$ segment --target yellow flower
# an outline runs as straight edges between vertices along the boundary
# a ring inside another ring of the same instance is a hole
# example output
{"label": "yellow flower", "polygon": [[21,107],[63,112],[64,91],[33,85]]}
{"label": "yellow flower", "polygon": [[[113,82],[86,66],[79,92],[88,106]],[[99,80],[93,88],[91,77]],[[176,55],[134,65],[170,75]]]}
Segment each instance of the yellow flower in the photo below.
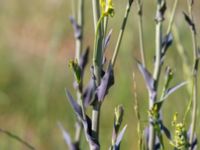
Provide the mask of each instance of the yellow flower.
{"label": "yellow flower", "polygon": [[103,17],[104,16],[109,16],[113,17],[114,15],[114,9],[112,0],[100,0],[100,3]]}

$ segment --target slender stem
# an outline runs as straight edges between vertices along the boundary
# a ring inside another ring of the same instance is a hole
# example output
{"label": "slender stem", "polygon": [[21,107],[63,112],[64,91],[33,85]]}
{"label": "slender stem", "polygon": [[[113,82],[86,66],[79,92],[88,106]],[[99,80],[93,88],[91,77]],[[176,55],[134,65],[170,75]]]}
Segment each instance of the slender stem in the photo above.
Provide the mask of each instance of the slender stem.
{"label": "slender stem", "polygon": [[12,133],[6,130],[0,128],[0,133],[6,134],[7,135],[13,139],[19,142],[24,145],[29,149],[31,150],[35,150],[35,148],[26,141],[16,135],[15,135]]}
{"label": "slender stem", "polygon": [[[83,37],[84,21],[84,0],[78,0],[77,5],[78,5],[77,12],[77,23],[80,28],[80,36],[76,38],[75,45],[76,46],[76,50],[75,57],[79,65],[80,63],[80,59],[82,51],[83,43]],[[82,109],[83,118],[86,119],[85,110],[83,102],[82,93],[82,80],[81,78],[81,83],[79,83],[79,87],[77,91],[77,100]],[[82,130],[82,126],[83,127],[80,119],[77,119],[76,127],[75,140],[75,141],[78,145],[80,142]],[[75,1],[71,3],[74,5]],[[76,15],[75,12],[74,10],[74,15]]]}
{"label": "slender stem", "polygon": [[[102,24],[103,16],[102,16],[100,17],[99,17],[97,22],[97,24],[95,20],[95,35],[94,45],[93,60],[94,72],[96,79],[96,85],[99,85],[100,83],[100,78],[102,63],[102,50],[103,34],[104,34],[103,31]],[[93,18],[95,19],[97,19],[96,18],[100,12],[97,11],[100,9],[95,9],[95,12],[93,12],[95,17]],[[96,4],[96,5],[92,7],[95,8],[93,7],[98,8],[100,7],[99,4],[98,0],[94,0],[92,1],[96,1],[98,2],[92,4]]]}
{"label": "slender stem", "polygon": [[138,146],[139,150],[142,150],[143,141],[142,140],[142,134],[141,130],[142,132],[141,125],[141,119],[139,109],[139,105],[137,92],[136,89],[137,91],[137,86],[134,72],[133,74],[133,85],[134,93],[135,105],[135,109],[134,107],[135,111],[137,120],[137,127],[138,141]]}
{"label": "slender stem", "polygon": [[[155,38],[156,52],[156,57],[154,69],[153,77],[155,81],[154,85],[154,89],[157,93],[158,89],[158,86],[160,75],[162,65],[161,64],[161,59],[162,41],[162,27],[163,17],[160,11],[161,11],[162,3],[165,1],[163,0],[157,0],[157,7],[156,24],[156,34]],[[149,131],[149,141],[148,146],[149,150],[154,150],[155,140],[155,132],[154,127],[150,122]],[[154,96],[154,99],[151,99],[152,96],[150,95],[149,105],[149,109],[152,109],[153,105],[157,98],[157,96]],[[150,121],[151,123],[151,118]]]}
{"label": "slender stem", "polygon": [[76,38],[76,58],[79,64],[79,62],[82,50],[83,40],[82,41],[83,37],[83,33],[84,21],[84,4],[83,0],[79,0],[78,3],[78,15],[77,22],[80,28],[80,37],[78,38]]}
{"label": "slender stem", "polygon": [[[174,24],[172,28],[173,33],[175,42],[176,44],[177,49],[182,59],[183,65],[183,69],[184,73],[186,76],[186,78],[190,80],[191,72],[188,58],[186,54],[186,51],[181,42],[180,35],[178,33],[178,28],[176,24]],[[189,93],[190,93],[192,86],[191,88],[191,84],[188,84],[187,88]]]}
{"label": "slender stem", "polygon": [[80,143],[81,136],[82,130],[82,125],[81,121],[77,121],[76,124],[76,128],[75,139],[75,143],[81,144]]}
{"label": "slender stem", "polygon": [[119,50],[123,36],[127,22],[127,21],[129,14],[131,6],[133,2],[133,0],[131,1],[129,0],[128,4],[127,5],[124,17],[120,31],[118,37],[114,52],[114,53],[112,57],[112,61],[111,62],[114,67],[116,60]]}
{"label": "slender stem", "polygon": [[[101,78],[102,62],[102,50],[103,34],[103,26],[102,24],[103,16],[100,17],[100,7],[99,0],[94,0],[92,1],[93,7],[94,25],[95,29],[95,35],[94,46],[93,59],[94,73],[96,80],[96,85],[97,87],[100,83]],[[97,101],[94,105],[93,107],[92,114],[92,135],[95,140],[98,141],[99,137],[99,131],[100,111],[101,103]]]}
{"label": "slender stem", "polygon": [[167,35],[168,34],[171,32],[173,23],[174,23],[174,20],[175,14],[179,0],[175,0],[174,2],[172,11],[169,23],[167,31]]}
{"label": "slender stem", "polygon": [[142,1],[140,0],[137,1],[138,5],[138,20],[139,34],[140,47],[140,51],[142,63],[144,67],[146,66],[145,59],[144,43],[143,28],[143,21],[142,16],[143,18],[143,8]]}
{"label": "slender stem", "polygon": [[76,10],[75,5],[76,7],[76,0],[71,0],[71,6],[72,12],[72,16],[74,16],[75,20],[77,18],[77,14],[75,10]]}
{"label": "slender stem", "polygon": [[156,26],[156,38],[155,43],[156,41],[155,45],[156,43],[156,58],[154,72],[153,76],[156,81],[155,85],[155,89],[157,89],[159,78],[161,67],[160,69],[161,63],[161,51],[162,45],[161,47],[162,41],[162,22],[158,22]]}
{"label": "slender stem", "polygon": [[94,27],[95,32],[97,28],[97,24],[100,17],[100,12],[99,1],[97,0],[92,0],[93,9],[93,13]]}
{"label": "slender stem", "polygon": [[[198,68],[196,68],[194,67],[193,78],[193,94],[192,92],[193,96],[192,116],[191,129],[191,134],[189,140],[190,143],[192,143],[194,139],[194,136],[196,128],[197,112],[197,106],[198,108],[197,100],[198,102],[197,97],[197,88],[198,76],[197,71],[198,73]],[[191,32],[193,47],[193,57],[194,65],[197,63],[198,63],[198,58],[199,60],[198,56],[197,45],[196,33],[195,29],[192,29],[191,27]],[[191,21],[194,23],[194,19],[192,13],[192,6],[193,4],[191,0],[187,0],[188,4],[188,10]]]}
{"label": "slender stem", "polygon": [[97,142],[99,138],[99,130],[100,116],[100,112],[101,104],[97,103],[99,104],[94,105],[92,112],[92,135],[95,139]]}

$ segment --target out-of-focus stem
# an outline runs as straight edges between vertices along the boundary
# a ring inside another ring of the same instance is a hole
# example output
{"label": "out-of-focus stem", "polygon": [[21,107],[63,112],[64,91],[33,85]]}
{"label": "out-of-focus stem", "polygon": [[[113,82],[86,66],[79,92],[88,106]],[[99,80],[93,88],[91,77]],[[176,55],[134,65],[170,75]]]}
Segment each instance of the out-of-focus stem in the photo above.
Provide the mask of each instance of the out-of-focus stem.
{"label": "out-of-focus stem", "polygon": [[[189,80],[191,73],[191,72],[189,64],[189,61],[187,57],[186,52],[181,42],[180,35],[178,33],[178,29],[175,23],[172,27],[172,31],[173,31],[174,38],[176,45],[178,51],[183,61],[183,69],[184,73]],[[190,84],[187,85],[189,93],[191,91],[191,87]]]}
{"label": "out-of-focus stem", "polygon": [[74,18],[75,19],[78,17],[76,16],[77,14],[75,10],[76,2],[76,0],[71,0],[71,3],[72,15]]}
{"label": "out-of-focus stem", "polygon": [[145,56],[144,43],[143,28],[143,18],[142,20],[143,14],[143,8],[142,1],[140,0],[137,1],[138,5],[138,20],[139,34],[140,49],[140,51],[142,63],[145,68],[146,65],[145,60]]}
{"label": "out-of-focus stem", "polygon": [[114,54],[113,54],[111,62],[113,66],[114,67],[116,60],[119,50],[123,36],[127,22],[127,21],[129,14],[132,3],[133,3],[133,0],[132,1],[130,0],[129,0],[127,5],[124,17],[120,31],[118,37],[114,52]]}
{"label": "out-of-focus stem", "polygon": [[25,146],[29,149],[31,150],[35,150],[35,148],[26,141],[22,139],[16,135],[15,135],[12,133],[6,130],[0,128],[0,133],[6,134],[6,135],[15,140],[19,142]]}
{"label": "out-of-focus stem", "polygon": [[92,0],[93,9],[93,13],[94,27],[94,31],[96,31],[98,21],[100,17],[100,13],[99,0]]}
{"label": "out-of-focus stem", "polygon": [[79,62],[82,50],[83,40],[82,41],[83,37],[84,19],[84,4],[83,0],[79,0],[78,3],[78,13],[77,22],[80,28],[80,37],[78,38],[76,38],[76,58],[79,64]]}
{"label": "out-of-focus stem", "polygon": [[167,31],[167,35],[168,34],[171,32],[173,23],[174,21],[175,14],[179,0],[175,0],[174,2],[172,11],[169,23]]}
{"label": "out-of-focus stem", "polygon": [[[199,60],[198,55],[197,44],[196,33],[195,29],[192,29],[191,27],[191,32],[193,47],[193,59],[194,63],[193,80],[193,98],[192,115],[191,130],[191,134],[189,138],[189,142],[192,143],[194,139],[195,130],[196,126],[197,114],[197,106],[198,108],[197,99],[197,90],[198,74],[197,76],[198,72],[198,66],[197,64],[197,68],[195,68],[196,62],[198,65],[198,58]],[[193,2],[191,0],[187,0],[188,4],[188,10],[191,21],[194,23],[194,19],[192,13],[192,8]],[[195,27],[195,24],[194,25]]]}
{"label": "out-of-focus stem", "polygon": [[136,88],[137,90],[137,86],[135,78],[135,74],[133,72],[133,86],[134,92],[135,106],[134,108],[135,110],[137,121],[137,127],[138,141],[138,146],[139,150],[142,150],[143,143],[142,139],[142,135],[141,130],[142,132],[141,125],[141,121],[139,109],[139,105],[137,93]]}

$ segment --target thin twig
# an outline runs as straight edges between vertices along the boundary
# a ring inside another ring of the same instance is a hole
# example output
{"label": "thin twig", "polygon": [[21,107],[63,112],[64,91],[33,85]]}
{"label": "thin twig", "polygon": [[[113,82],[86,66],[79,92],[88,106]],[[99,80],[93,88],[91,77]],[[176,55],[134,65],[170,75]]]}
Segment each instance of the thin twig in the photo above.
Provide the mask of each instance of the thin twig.
{"label": "thin twig", "polygon": [[123,36],[127,22],[127,21],[129,14],[131,6],[133,2],[133,0],[129,0],[127,4],[127,5],[124,17],[120,31],[118,37],[114,52],[112,57],[112,61],[111,62],[113,66],[114,67],[116,60],[119,50]]}
{"label": "thin twig", "polygon": [[135,78],[135,74],[133,72],[133,86],[134,92],[135,106],[134,108],[135,110],[137,121],[137,126],[138,140],[138,146],[139,150],[142,150],[143,141],[142,140],[142,134],[141,130],[142,132],[141,125],[141,121],[139,109],[139,105],[137,92],[136,89],[137,91],[137,86]]}
{"label": "thin twig", "polygon": [[[197,101],[198,101],[197,98],[198,95],[197,90],[198,74],[197,76],[198,71],[198,67],[196,68],[194,67],[193,76],[193,94],[192,92],[193,96],[192,116],[191,129],[191,134],[189,140],[190,143],[192,143],[194,139],[194,136],[196,128],[197,112],[197,104],[198,106]],[[194,65],[197,63],[198,63],[198,58],[197,41],[196,33],[195,29],[191,28],[191,32],[193,47],[193,57]],[[188,8],[189,16],[194,25],[195,28],[194,18],[192,13],[193,5],[194,1],[190,0],[187,0],[188,4]]]}
{"label": "thin twig", "polygon": [[27,147],[28,148],[32,150],[35,150],[35,148],[30,144],[29,143],[18,136],[6,130],[0,128],[0,132],[7,135],[8,136],[17,141],[21,143]]}
{"label": "thin twig", "polygon": [[145,60],[145,56],[144,43],[143,28],[143,18],[142,20],[143,14],[143,2],[141,0],[137,0],[138,10],[138,20],[139,34],[140,47],[140,51],[142,63],[145,68],[146,65]]}

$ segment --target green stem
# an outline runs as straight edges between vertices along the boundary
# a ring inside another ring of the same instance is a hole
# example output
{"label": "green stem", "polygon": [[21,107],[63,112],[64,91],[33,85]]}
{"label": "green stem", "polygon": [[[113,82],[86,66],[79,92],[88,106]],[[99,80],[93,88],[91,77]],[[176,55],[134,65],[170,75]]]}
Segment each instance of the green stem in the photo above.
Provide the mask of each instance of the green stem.
{"label": "green stem", "polygon": [[[191,131],[191,136],[190,134],[189,142],[192,143],[194,139],[194,136],[196,128],[197,112],[197,104],[198,106],[197,101],[198,101],[197,98],[197,88],[198,76],[197,71],[198,73],[198,68],[196,68],[194,67],[193,76],[193,99],[192,114]],[[191,32],[193,47],[193,57],[194,65],[197,63],[198,63],[198,60],[196,59],[200,59],[198,57],[197,45],[196,32],[192,29],[191,28]],[[186,1],[188,2],[188,9],[190,18],[194,24],[194,19],[192,13],[192,4],[190,0]]]}
{"label": "green stem", "polygon": [[[156,57],[154,69],[153,77],[155,81],[154,85],[154,89],[157,93],[158,91],[158,86],[160,75],[162,65],[161,64],[161,58],[162,42],[162,22],[163,22],[162,18],[156,18],[156,37],[155,41],[156,49]],[[149,131],[149,141],[148,146],[149,150],[154,150],[155,140],[155,132],[154,127],[150,122]],[[151,99],[151,95],[150,94],[149,109],[151,110],[153,106],[155,101],[157,100],[157,96],[154,96],[154,99]],[[161,9],[163,0],[158,0],[157,3],[157,14],[159,14]],[[160,17],[159,15],[158,17]]]}
{"label": "green stem", "polygon": [[80,32],[80,37],[78,38],[76,38],[76,58],[78,62],[79,63],[82,50],[83,40],[83,35],[84,19],[84,4],[83,0],[79,0],[78,3],[78,16],[77,20],[78,18],[77,22],[80,28],[81,34]]}
{"label": "green stem", "polygon": [[75,144],[76,142],[79,146],[81,137],[82,129],[82,122],[79,120],[77,120],[76,124],[76,128],[75,139]]}
{"label": "green stem", "polygon": [[137,127],[138,141],[138,146],[139,150],[142,150],[143,143],[142,136],[141,120],[139,108],[139,105],[137,93],[136,89],[137,91],[137,86],[134,72],[133,74],[133,85],[134,93],[135,105],[135,109],[134,107],[135,111],[137,120]]}
{"label": "green stem", "polygon": [[97,28],[97,24],[100,17],[100,11],[99,0],[92,0],[93,9],[93,13],[94,27],[95,32]]}
{"label": "green stem", "polygon": [[27,147],[27,148],[31,150],[35,150],[35,148],[26,141],[17,136],[10,132],[6,130],[0,128],[0,132],[7,135],[8,136],[17,141],[21,143]]}
{"label": "green stem", "polygon": [[172,12],[169,23],[167,31],[167,35],[168,34],[171,32],[173,23],[174,23],[174,20],[175,14],[179,0],[175,0],[173,6]]}
{"label": "green stem", "polygon": [[[93,15],[94,19],[95,35],[94,46],[93,59],[94,73],[96,80],[96,86],[99,86],[100,84],[101,77],[102,63],[102,50],[103,34],[103,28],[102,21],[104,16],[101,16],[100,18],[100,7],[99,0],[94,0],[92,1],[93,7]],[[94,105],[93,107],[92,114],[92,135],[95,140],[98,141],[99,137],[99,129],[100,113],[100,109],[101,103],[97,101]]]}
{"label": "green stem", "polygon": [[[77,11],[78,9],[77,13],[78,17],[77,15],[77,24],[79,25],[80,29],[80,37],[76,38],[75,44],[76,48],[76,50],[75,57],[79,65],[80,63],[80,59],[82,51],[83,43],[83,37],[84,21],[84,0],[78,0],[77,4],[78,6]],[[77,100],[82,109],[83,118],[86,119],[85,110],[83,102],[82,93],[82,80],[81,78],[81,83],[79,83],[79,88],[76,93],[77,95]],[[82,130],[82,126],[83,127],[81,122],[82,121],[78,119],[77,122],[75,137],[75,141],[78,145],[80,142]],[[75,1],[71,3],[73,4],[74,6]],[[75,11],[74,14],[75,16]]]}
{"label": "green stem", "polygon": [[112,60],[111,62],[113,66],[114,67],[116,60],[119,50],[123,36],[127,22],[128,17],[130,12],[131,4],[132,6],[133,1],[130,2],[130,0],[129,1],[127,5],[124,17],[120,31],[118,37],[114,52],[113,57],[112,55]]}
{"label": "green stem", "polygon": [[75,9],[76,4],[76,0],[71,0],[71,6],[72,16],[74,16],[75,21],[77,17],[77,14],[75,10],[76,8]]}
{"label": "green stem", "polygon": [[139,34],[140,47],[140,51],[142,63],[144,67],[146,66],[145,59],[144,43],[143,28],[143,22],[142,18],[143,14],[143,8],[142,8],[143,6],[141,0],[139,0],[137,1],[138,5],[138,20]]}

